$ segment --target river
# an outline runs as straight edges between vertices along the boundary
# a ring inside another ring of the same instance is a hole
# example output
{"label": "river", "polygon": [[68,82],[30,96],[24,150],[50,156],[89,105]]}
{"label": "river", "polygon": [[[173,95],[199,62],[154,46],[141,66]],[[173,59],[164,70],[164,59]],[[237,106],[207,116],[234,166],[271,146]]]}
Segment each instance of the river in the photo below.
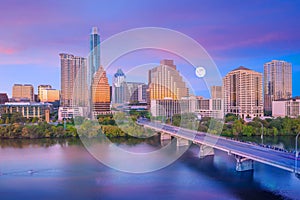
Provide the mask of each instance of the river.
{"label": "river", "polygon": [[[255,162],[254,171],[240,172],[235,172],[235,158],[217,150],[215,156],[202,159],[197,158],[199,147],[193,145],[174,163],[160,170],[148,173],[136,174],[122,172],[109,168],[91,156],[79,140],[73,138],[64,140],[50,139],[26,140],[0,140],[0,200],[13,199],[144,199],[252,199],[300,199],[300,180],[293,173]],[[114,141],[126,149],[132,149],[141,151],[161,148],[157,137],[142,141],[134,140],[115,139]],[[290,150],[294,148],[294,137],[283,137],[269,138],[265,137],[263,142]],[[260,137],[250,138],[246,139],[260,142]],[[135,160],[128,160],[129,163]]]}

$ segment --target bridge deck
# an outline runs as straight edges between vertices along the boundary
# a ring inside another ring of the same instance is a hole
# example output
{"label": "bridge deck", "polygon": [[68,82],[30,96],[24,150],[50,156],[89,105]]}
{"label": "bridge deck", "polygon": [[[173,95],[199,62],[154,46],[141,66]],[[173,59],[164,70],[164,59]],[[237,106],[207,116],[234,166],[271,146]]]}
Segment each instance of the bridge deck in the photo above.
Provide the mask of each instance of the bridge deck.
{"label": "bridge deck", "polygon": [[252,160],[266,164],[286,170],[291,172],[295,172],[295,154],[276,150],[257,145],[238,141],[219,136],[212,135],[207,133],[194,131],[173,126],[164,124],[145,121],[139,121],[138,123],[144,126],[155,130],[159,132],[164,132],[176,137],[184,138],[198,144],[206,145],[229,153],[251,159]]}

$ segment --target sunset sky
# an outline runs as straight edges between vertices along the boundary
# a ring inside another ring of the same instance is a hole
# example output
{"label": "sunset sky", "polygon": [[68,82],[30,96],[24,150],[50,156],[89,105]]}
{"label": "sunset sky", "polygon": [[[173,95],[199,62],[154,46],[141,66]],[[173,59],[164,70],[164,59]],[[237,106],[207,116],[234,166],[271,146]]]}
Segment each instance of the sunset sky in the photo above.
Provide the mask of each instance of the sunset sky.
{"label": "sunset sky", "polygon": [[[204,47],[214,60],[223,76],[231,70],[241,65],[263,73],[263,64],[274,59],[285,60],[293,64],[293,96],[300,95],[300,88],[298,82],[300,78],[300,1],[196,1],[162,1],[146,0],[140,1],[136,0],[126,1],[82,1],[76,0],[68,1],[42,0],[44,1],[1,0],[0,13],[0,66],[1,70],[0,87],[0,92],[7,92],[10,96],[13,83],[30,83],[36,86],[40,84],[50,84],[55,88],[60,89],[60,63],[58,54],[63,52],[81,56],[87,56],[89,49],[89,35],[93,26],[98,26],[102,41],[113,35],[129,29],[141,27],[162,27],[172,29],[184,33],[197,41]],[[152,58],[155,63],[163,58],[156,54]],[[129,64],[124,62],[124,66]]]}

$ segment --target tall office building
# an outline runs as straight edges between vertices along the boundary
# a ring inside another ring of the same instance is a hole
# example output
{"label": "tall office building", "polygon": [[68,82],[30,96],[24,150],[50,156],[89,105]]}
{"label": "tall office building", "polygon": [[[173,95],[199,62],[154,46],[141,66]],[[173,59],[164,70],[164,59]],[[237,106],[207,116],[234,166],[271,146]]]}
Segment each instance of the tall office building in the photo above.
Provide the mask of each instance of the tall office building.
{"label": "tall office building", "polygon": [[88,84],[91,85],[93,81],[93,77],[96,72],[98,71],[100,64],[100,37],[98,33],[98,29],[97,27],[93,27],[92,30],[90,37],[90,50],[89,59],[88,80]]}
{"label": "tall office building", "polygon": [[135,82],[126,82],[126,101],[129,103],[139,103],[146,102],[147,100],[147,90],[148,88],[146,84],[145,83]]}
{"label": "tall office building", "polygon": [[50,85],[39,85],[38,88],[38,97],[39,101],[42,101],[43,103],[44,90],[48,89],[52,89],[52,86]]}
{"label": "tall office building", "polygon": [[83,103],[81,104],[85,104],[85,100],[88,96],[87,95],[86,72],[86,58],[84,58],[76,56],[69,54],[62,53],[58,55],[60,55],[61,65],[61,106],[65,107],[69,107],[75,104],[77,106],[85,106],[83,105],[78,105],[80,104],[80,100],[83,99]]}
{"label": "tall office building", "polygon": [[189,96],[189,90],[186,85],[186,84],[183,80],[183,79],[173,62],[173,60],[161,60],[160,65],[150,70],[149,71],[148,77],[149,89],[149,100],[153,100],[156,99],[156,100],[168,98],[171,99],[180,99],[183,97]]}
{"label": "tall office building", "polygon": [[87,80],[87,59],[82,57],[76,56],[74,56],[74,57],[75,79],[73,93],[73,105],[81,107],[86,107],[88,106],[89,94],[89,90]]}
{"label": "tall office building", "polygon": [[224,98],[223,91],[223,87],[221,86],[211,86],[211,98],[214,99],[222,99]]}
{"label": "tall office building", "polygon": [[23,84],[25,85],[19,84],[14,84],[12,91],[12,98],[16,101],[28,101],[33,102],[34,100],[34,89],[32,85],[28,84]]}
{"label": "tall office building", "polygon": [[225,114],[231,113],[236,114],[245,119],[248,116],[252,118],[258,116],[263,116],[263,106],[262,83],[262,74],[241,66],[238,68],[230,72],[223,78],[224,94],[224,98]]}
{"label": "tall office building", "polygon": [[122,104],[126,102],[126,93],[125,89],[126,85],[126,77],[122,70],[120,69],[118,69],[116,73],[115,73],[113,78],[112,93],[112,103],[115,104]]}
{"label": "tall office building", "polygon": [[101,66],[94,76],[94,80],[92,86],[92,102],[93,114],[96,115],[105,113],[110,112],[110,86],[108,82],[108,79],[106,75],[106,71],[104,70],[102,66]]}
{"label": "tall office building", "polygon": [[272,61],[264,64],[264,107],[265,111],[270,112],[272,111],[272,101],[288,99],[292,98],[292,64],[284,61],[274,60]]}

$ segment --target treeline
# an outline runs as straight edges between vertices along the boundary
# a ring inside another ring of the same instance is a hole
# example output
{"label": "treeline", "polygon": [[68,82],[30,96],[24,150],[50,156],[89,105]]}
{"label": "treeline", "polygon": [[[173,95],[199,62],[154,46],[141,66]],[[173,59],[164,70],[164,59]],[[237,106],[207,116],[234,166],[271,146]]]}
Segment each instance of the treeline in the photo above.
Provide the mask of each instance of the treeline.
{"label": "treeline", "polygon": [[78,128],[78,132],[79,136],[94,137],[103,134],[110,138],[119,137],[123,137],[132,138],[130,137],[146,138],[156,134],[152,130],[144,128],[136,124],[136,120],[140,117],[149,117],[148,111],[137,112],[139,111],[132,111],[127,114],[123,112],[118,112],[112,115],[113,114],[104,115],[100,115],[97,117],[97,121],[85,120],[80,117],[75,118],[74,122],[77,128]]}
{"label": "treeline", "polygon": [[67,124],[66,129],[64,129],[63,125],[60,124],[56,126],[57,125],[51,125],[44,122],[40,122],[36,125],[26,125],[19,123],[15,123],[4,126],[0,126],[0,138],[9,139],[18,139],[22,138],[27,139],[48,138],[57,138],[76,137],[77,135],[77,131],[75,127],[71,124]]}
{"label": "treeline", "polygon": [[198,121],[196,116],[192,113],[188,114],[174,115],[172,119],[172,124],[176,126],[193,129],[197,126],[196,129],[203,132],[209,132],[215,134],[220,133],[224,136],[249,136],[247,137],[263,134],[267,136],[282,136],[295,135],[300,132],[300,117],[296,118],[291,118],[287,117],[281,118],[268,118],[264,120],[258,118],[254,118],[251,122],[247,122],[233,114],[229,114],[225,117],[224,124],[220,121],[212,118],[205,117]]}

